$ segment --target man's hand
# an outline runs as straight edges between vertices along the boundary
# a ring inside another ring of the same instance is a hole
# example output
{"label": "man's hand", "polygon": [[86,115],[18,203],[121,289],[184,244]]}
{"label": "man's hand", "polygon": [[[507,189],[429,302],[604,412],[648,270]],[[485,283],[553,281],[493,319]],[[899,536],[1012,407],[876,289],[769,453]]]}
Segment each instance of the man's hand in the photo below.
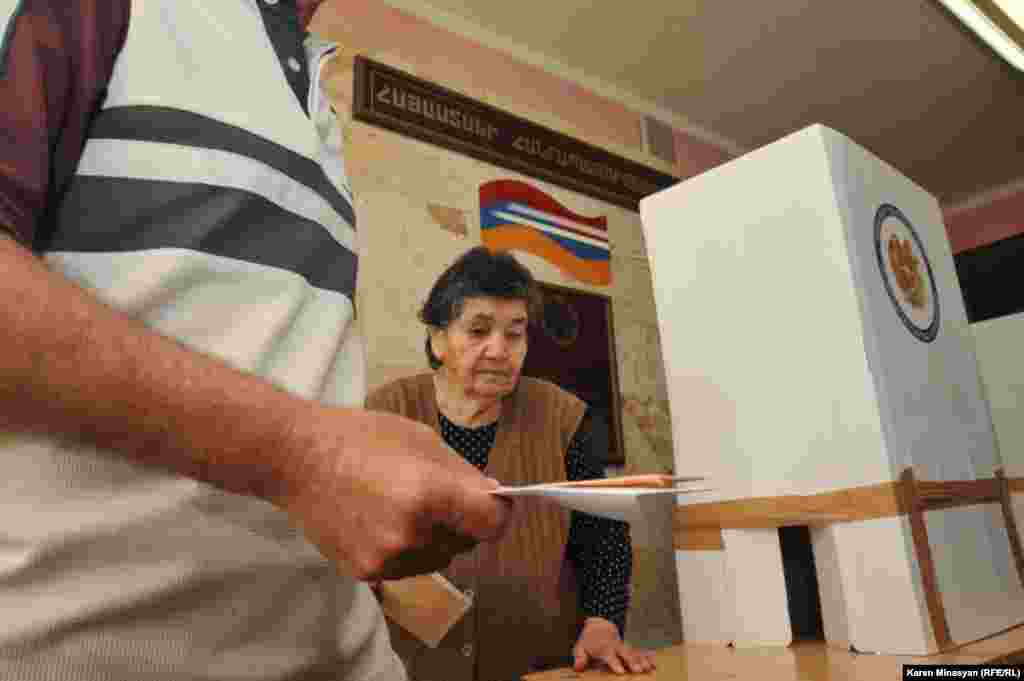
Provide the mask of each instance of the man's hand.
{"label": "man's hand", "polygon": [[360,580],[395,579],[445,569],[455,555],[473,547],[479,541],[496,539],[504,528],[509,510],[507,502],[487,492],[499,486],[447,447],[435,431],[422,424],[386,412],[327,408],[310,410],[298,419],[291,453],[296,460],[282,499],[275,499],[297,521],[325,556],[339,563]]}
{"label": "man's hand", "polygon": [[653,656],[650,652],[636,649],[623,642],[614,623],[602,618],[592,617],[587,618],[573,651],[575,672],[583,671],[592,662],[602,663],[615,674],[636,673],[644,673],[652,671],[655,667]]}

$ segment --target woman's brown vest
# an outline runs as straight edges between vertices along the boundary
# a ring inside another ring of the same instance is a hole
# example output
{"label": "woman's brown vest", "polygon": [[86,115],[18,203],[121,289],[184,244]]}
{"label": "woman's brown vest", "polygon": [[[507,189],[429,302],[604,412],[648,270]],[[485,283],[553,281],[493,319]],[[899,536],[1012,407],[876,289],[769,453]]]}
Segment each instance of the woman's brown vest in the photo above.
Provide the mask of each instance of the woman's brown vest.
{"label": "woman's brown vest", "polygon": [[[532,499],[518,499],[510,528],[498,542],[479,545],[474,551],[458,556],[444,573],[452,583],[474,599],[474,605],[435,650],[427,648],[396,625],[389,623],[393,646],[405,662],[413,681],[510,681],[529,671],[566,663],[578,634],[580,622],[573,571],[565,556],[570,513],[554,505]],[[547,381],[523,377],[514,393],[504,399],[495,442],[489,456],[486,474],[508,485],[565,481],[565,453],[586,409],[584,402]],[[440,429],[433,374],[422,374],[392,382],[372,392],[366,403],[369,408],[397,413]]]}

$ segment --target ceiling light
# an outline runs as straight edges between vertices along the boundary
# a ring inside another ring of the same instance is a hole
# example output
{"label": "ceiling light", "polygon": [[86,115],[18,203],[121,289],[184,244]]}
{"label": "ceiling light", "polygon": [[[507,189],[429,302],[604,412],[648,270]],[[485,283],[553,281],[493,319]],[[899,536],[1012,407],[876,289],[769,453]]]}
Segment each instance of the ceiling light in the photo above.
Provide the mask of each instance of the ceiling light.
{"label": "ceiling light", "polygon": [[945,6],[1004,59],[1018,70],[1024,72],[1024,0],[938,0]]}

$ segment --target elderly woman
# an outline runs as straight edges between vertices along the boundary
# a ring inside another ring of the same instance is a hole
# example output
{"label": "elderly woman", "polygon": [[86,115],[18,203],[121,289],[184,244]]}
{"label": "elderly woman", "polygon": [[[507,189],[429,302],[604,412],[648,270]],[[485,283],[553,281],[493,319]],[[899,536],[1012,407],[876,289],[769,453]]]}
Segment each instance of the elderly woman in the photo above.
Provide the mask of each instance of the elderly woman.
{"label": "elderly woman", "polygon": [[[520,376],[527,349],[527,325],[537,317],[539,293],[531,273],[508,254],[477,247],[467,252],[436,281],[419,316],[427,326],[426,353],[432,372],[399,379],[372,392],[366,406],[398,413],[434,427],[454,451],[503,484],[524,484],[604,477],[599,455],[593,450],[586,404],[549,382]],[[592,663],[602,664],[618,674],[653,670],[652,656],[622,641],[631,571],[631,550],[626,525],[532,501],[520,503],[512,526],[501,540],[457,557],[445,573],[449,580],[473,598],[475,605],[435,650],[418,643],[397,626],[392,626],[392,641],[416,681],[506,681],[528,672],[572,663],[578,671]]]}

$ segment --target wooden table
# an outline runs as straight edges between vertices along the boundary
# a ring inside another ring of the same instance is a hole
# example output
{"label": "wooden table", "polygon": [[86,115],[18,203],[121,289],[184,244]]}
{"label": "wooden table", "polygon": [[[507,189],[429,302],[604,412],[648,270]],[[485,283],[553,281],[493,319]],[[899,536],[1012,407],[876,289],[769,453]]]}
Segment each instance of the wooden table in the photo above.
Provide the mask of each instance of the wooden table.
{"label": "wooden table", "polygon": [[[1024,663],[1024,625],[997,635],[962,647],[952,652],[924,657],[859,654],[829,647],[822,641],[798,643],[788,647],[730,648],[722,646],[682,644],[656,651],[657,670],[653,674],[636,677],[654,681],[725,681],[730,680],[773,681],[885,681],[902,679],[902,664],[939,664]],[[524,676],[522,681],[564,681],[572,679],[596,679],[625,678],[603,671],[595,670],[577,673],[570,669],[561,669]]]}

